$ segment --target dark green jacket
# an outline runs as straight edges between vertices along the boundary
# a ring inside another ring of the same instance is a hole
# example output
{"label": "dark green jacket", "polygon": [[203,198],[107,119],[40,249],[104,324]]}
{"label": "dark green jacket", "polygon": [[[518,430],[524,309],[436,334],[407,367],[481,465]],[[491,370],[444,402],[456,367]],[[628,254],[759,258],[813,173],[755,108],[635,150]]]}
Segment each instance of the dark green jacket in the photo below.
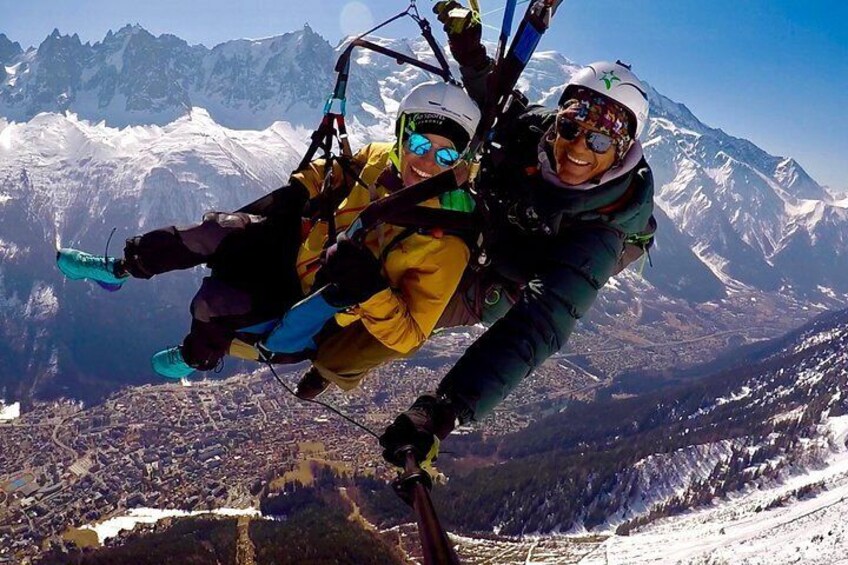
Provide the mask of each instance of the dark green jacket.
{"label": "dark green jacket", "polygon": [[490,235],[486,248],[492,268],[505,284],[520,289],[517,302],[472,345],[440,383],[438,393],[446,396],[461,408],[460,418],[463,422],[482,419],[537,367],[565,345],[577,322],[588,310],[611,275],[618,271],[627,239],[652,230],[653,184],[651,170],[643,159],[615,178],[586,190],[570,190],[547,182],[537,170],[539,141],[554,121],[555,111],[538,107],[528,109],[507,121],[495,136],[503,149],[485,160],[480,179],[480,192],[485,194],[487,230]]}

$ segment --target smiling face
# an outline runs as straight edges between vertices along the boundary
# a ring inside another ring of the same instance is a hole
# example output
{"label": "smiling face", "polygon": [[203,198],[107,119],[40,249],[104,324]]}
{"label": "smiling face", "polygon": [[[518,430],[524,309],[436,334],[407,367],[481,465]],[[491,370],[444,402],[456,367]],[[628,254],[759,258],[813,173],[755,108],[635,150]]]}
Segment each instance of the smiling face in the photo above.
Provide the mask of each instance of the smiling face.
{"label": "smiling face", "polygon": [[[569,141],[557,135],[553,146],[557,169],[557,176],[563,183],[576,186],[584,183],[603,174],[612,167],[616,160],[616,147],[613,143],[604,153],[600,154],[595,152],[587,146],[585,138],[586,134],[584,130],[575,139]],[[581,124],[585,131],[599,131],[585,124]]]}
{"label": "smiling face", "polygon": [[440,135],[428,133],[429,134],[423,134],[433,145],[429,151],[423,155],[417,155],[409,150],[406,143],[402,143],[402,150],[401,169],[400,174],[404,187],[408,187],[440,173],[448,168],[438,165],[435,160],[435,154],[438,149],[446,147],[449,148],[455,148],[452,142],[447,138]]}

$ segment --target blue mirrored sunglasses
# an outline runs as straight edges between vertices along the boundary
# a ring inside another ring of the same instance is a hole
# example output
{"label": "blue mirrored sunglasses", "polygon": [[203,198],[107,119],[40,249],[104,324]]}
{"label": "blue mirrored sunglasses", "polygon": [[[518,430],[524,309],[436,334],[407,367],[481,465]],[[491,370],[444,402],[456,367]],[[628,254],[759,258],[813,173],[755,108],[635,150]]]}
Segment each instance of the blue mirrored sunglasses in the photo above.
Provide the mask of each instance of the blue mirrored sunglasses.
{"label": "blue mirrored sunglasses", "polygon": [[[414,154],[420,156],[426,155],[433,147],[432,143],[428,138],[421,134],[407,130],[406,132],[407,136],[406,145],[407,149]],[[451,167],[459,160],[460,156],[458,151],[452,148],[447,147],[443,147],[436,150],[435,155],[435,162],[442,167]]]}

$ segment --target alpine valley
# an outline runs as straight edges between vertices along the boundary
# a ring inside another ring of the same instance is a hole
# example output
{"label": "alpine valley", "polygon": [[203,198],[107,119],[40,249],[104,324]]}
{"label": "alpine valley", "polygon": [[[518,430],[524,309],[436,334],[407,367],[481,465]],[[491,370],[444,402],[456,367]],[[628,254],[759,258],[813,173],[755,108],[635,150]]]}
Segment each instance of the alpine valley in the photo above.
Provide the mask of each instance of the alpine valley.
{"label": "alpine valley", "polygon": [[[650,88],[651,119],[642,141],[656,180],[657,239],[647,265],[635,265],[610,283],[568,347],[524,383],[480,431],[469,430],[448,440],[456,456],[443,463],[451,481],[434,495],[464,559],[470,562],[615,563],[833,563],[845,553],[848,471],[845,389],[848,369],[848,268],[848,195],[819,186],[792,157],[772,156],[750,142],[704,124],[685,107]],[[56,539],[57,532],[146,503],[192,510],[219,504],[248,504],[259,492],[267,496],[282,464],[247,465],[247,452],[280,417],[298,432],[284,444],[302,462],[325,461],[346,440],[359,448],[345,465],[380,459],[374,441],[346,428],[328,440],[327,419],[274,394],[261,372],[184,387],[160,384],[148,366],[151,353],[180,341],[189,324],[187,306],[204,269],[161,277],[108,293],[90,284],[64,280],[53,264],[58,246],[100,251],[120,252],[125,238],[155,227],[196,222],[206,210],[233,210],[283,184],[305,150],[336,78],[332,69],[339,51],[308,27],[276,37],[193,46],[172,35],[154,36],[139,26],[127,26],[92,45],[55,31],[36,48],[25,49],[0,33],[0,406],[20,401],[22,415],[0,428],[22,432],[19,455],[53,468],[33,478],[53,501],[93,500],[91,509],[72,505],[29,513],[15,505],[9,532],[0,518],[0,542],[21,525],[45,524],[33,543]],[[435,337],[416,357],[379,372],[357,396],[331,395],[349,412],[378,426],[437,379],[481,330],[472,328]],[[347,117],[353,147],[392,136],[394,110],[408,89],[427,78],[424,72],[372,53],[357,52],[352,64]],[[388,561],[399,557],[392,544],[410,547],[390,491],[375,480],[317,474],[313,490],[301,495],[304,524],[348,504],[382,534],[366,529],[350,538],[380,545]],[[531,101],[552,106],[577,65],[558,52],[537,52],[518,85]],[[240,550],[246,530],[240,520],[217,524],[224,533],[216,558]],[[436,62],[423,39],[374,41],[430,62]],[[204,462],[185,479],[162,470],[191,454]],[[4,474],[22,463],[0,449],[0,492],[20,479]],[[35,439],[21,430],[44,425],[43,438],[57,454],[41,456]],[[302,443],[323,436],[328,454],[318,456]],[[274,537],[273,525],[250,525],[250,536]],[[128,484],[101,480],[98,469],[131,470],[112,474]],[[210,423],[209,436],[187,437],[198,422]],[[125,442],[123,433],[132,437],[132,456],[106,441]],[[169,426],[144,428],[150,418],[171,418]],[[228,362],[224,376],[255,367]],[[198,553],[210,549],[195,531]],[[398,377],[420,376],[412,387]],[[242,427],[226,428],[228,414]],[[162,475],[170,487],[155,490]]]}

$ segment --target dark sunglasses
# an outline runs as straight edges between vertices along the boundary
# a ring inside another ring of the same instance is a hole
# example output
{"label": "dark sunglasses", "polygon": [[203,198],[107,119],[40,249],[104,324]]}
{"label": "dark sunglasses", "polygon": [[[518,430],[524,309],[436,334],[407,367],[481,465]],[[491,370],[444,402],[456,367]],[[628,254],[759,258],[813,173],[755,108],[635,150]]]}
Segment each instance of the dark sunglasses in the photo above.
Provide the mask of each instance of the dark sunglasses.
{"label": "dark sunglasses", "polygon": [[[428,138],[421,134],[407,130],[406,148],[412,153],[419,156],[424,156],[432,149],[433,145]],[[435,155],[435,162],[442,167],[451,167],[459,160],[460,156],[459,152],[453,148],[443,147],[436,150]]]}
{"label": "dark sunglasses", "polygon": [[584,136],[586,144],[592,151],[599,154],[603,154],[607,152],[613,144],[613,140],[611,136],[601,133],[588,130],[572,120],[560,116],[557,120],[557,132],[560,137],[568,141],[573,141],[582,133]]}

